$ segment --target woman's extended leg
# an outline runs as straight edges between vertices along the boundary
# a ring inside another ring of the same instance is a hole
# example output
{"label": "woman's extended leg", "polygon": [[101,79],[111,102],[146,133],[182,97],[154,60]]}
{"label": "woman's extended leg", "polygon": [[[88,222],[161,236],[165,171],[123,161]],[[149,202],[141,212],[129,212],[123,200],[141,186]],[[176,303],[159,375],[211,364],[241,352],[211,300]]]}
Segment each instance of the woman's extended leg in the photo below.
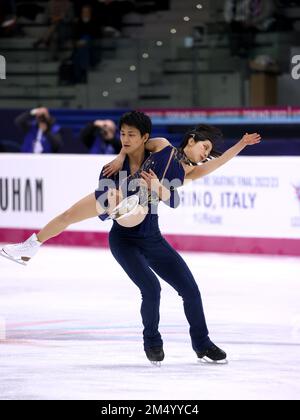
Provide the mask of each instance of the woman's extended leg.
{"label": "woman's extended leg", "polygon": [[15,244],[7,245],[2,248],[1,254],[5,257],[20,263],[25,263],[35,256],[41,245],[48,240],[60,234],[70,225],[97,216],[98,214],[96,207],[97,202],[94,194],[90,194],[78,202],[66,211],[61,214],[44,227],[38,234],[34,234],[25,241],[19,244]]}
{"label": "woman's extended leg", "polygon": [[71,225],[85,220],[90,218],[97,217],[98,213],[96,207],[96,199],[94,193],[87,196],[75,204],[66,211],[61,214],[55,218],[42,229],[37,235],[39,242],[43,243],[56,236],[63,232],[67,227]]}

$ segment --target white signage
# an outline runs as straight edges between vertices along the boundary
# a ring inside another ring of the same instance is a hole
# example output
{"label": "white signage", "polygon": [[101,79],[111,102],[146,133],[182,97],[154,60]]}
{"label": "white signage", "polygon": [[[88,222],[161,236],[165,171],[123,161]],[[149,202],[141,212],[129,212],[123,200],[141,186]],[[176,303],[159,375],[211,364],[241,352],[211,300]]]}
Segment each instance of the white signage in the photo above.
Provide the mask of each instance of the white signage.
{"label": "white signage", "polygon": [[[188,185],[180,189],[181,206],[175,210],[168,207],[161,203],[159,213],[162,233],[181,235],[243,237],[300,239],[300,157],[238,157],[209,176]],[[2,154],[0,158],[0,228],[10,228],[37,229],[42,227],[58,214],[66,210],[74,203],[97,189],[99,175],[103,165],[112,160],[111,156],[63,155],[18,155]],[[106,232],[110,230],[111,222],[102,222],[96,218],[71,227],[70,230],[81,231]]]}

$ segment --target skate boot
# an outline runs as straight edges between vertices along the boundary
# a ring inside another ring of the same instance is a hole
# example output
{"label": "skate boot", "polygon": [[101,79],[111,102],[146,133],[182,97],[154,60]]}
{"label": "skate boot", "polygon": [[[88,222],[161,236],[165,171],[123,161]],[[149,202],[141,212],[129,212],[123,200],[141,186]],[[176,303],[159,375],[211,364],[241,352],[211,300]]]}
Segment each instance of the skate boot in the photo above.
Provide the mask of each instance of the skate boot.
{"label": "skate boot", "polygon": [[200,363],[222,364],[227,364],[228,362],[226,353],[215,345],[213,344],[205,350],[201,352],[196,352],[197,355]]}
{"label": "skate boot", "polygon": [[36,255],[41,245],[37,238],[36,234],[34,234],[24,242],[17,244],[6,245],[2,249],[1,254],[2,256],[22,265],[26,265],[26,264],[32,257]]}
{"label": "skate boot", "polygon": [[161,363],[164,359],[165,355],[163,349],[163,347],[152,347],[146,350],[145,350],[147,358],[153,365],[161,367]]}

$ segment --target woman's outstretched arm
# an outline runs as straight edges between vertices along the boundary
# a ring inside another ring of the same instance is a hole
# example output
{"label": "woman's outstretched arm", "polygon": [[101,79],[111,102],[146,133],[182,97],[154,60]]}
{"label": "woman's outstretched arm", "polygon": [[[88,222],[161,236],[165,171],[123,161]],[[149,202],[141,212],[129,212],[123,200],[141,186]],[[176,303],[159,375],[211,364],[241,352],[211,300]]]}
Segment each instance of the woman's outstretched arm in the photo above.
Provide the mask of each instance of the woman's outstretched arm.
{"label": "woman's outstretched arm", "polygon": [[257,144],[261,142],[261,136],[256,133],[254,134],[246,134],[241,140],[228,150],[220,157],[205,163],[199,166],[194,167],[194,169],[186,176],[186,180],[195,180],[205,176],[213,172],[217,169],[225,164],[238,155],[244,148],[248,146]]}

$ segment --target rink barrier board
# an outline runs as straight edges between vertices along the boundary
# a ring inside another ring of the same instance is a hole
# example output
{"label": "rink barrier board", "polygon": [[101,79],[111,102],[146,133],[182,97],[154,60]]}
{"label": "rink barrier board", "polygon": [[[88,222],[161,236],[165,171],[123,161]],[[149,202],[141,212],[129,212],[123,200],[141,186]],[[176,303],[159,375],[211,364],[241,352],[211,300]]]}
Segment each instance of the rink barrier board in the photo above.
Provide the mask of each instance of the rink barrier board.
{"label": "rink barrier board", "polygon": [[[176,211],[164,205],[160,205],[160,227],[163,234],[175,248],[182,251],[243,253],[281,255],[300,255],[300,157],[238,157],[214,173],[187,185],[179,190],[180,204]],[[99,174],[104,164],[111,160],[112,156],[60,155],[27,156],[5,154],[0,157],[0,240],[3,244],[23,241],[33,230],[38,231],[50,221],[97,187]],[[110,222],[104,223],[93,217],[76,225],[50,243],[65,245],[107,247]]]}
{"label": "rink barrier board", "polygon": [[[300,240],[294,239],[266,238],[219,237],[215,236],[169,235],[163,235],[167,240],[176,250],[186,252],[228,253],[245,254],[268,255],[300,256]],[[108,233],[104,232],[81,232],[69,231],[63,233],[59,236],[47,242],[48,245],[72,246],[77,247],[90,247],[109,248],[108,237]],[[10,243],[21,242],[37,231],[26,229],[6,229],[0,228],[0,243]]]}

